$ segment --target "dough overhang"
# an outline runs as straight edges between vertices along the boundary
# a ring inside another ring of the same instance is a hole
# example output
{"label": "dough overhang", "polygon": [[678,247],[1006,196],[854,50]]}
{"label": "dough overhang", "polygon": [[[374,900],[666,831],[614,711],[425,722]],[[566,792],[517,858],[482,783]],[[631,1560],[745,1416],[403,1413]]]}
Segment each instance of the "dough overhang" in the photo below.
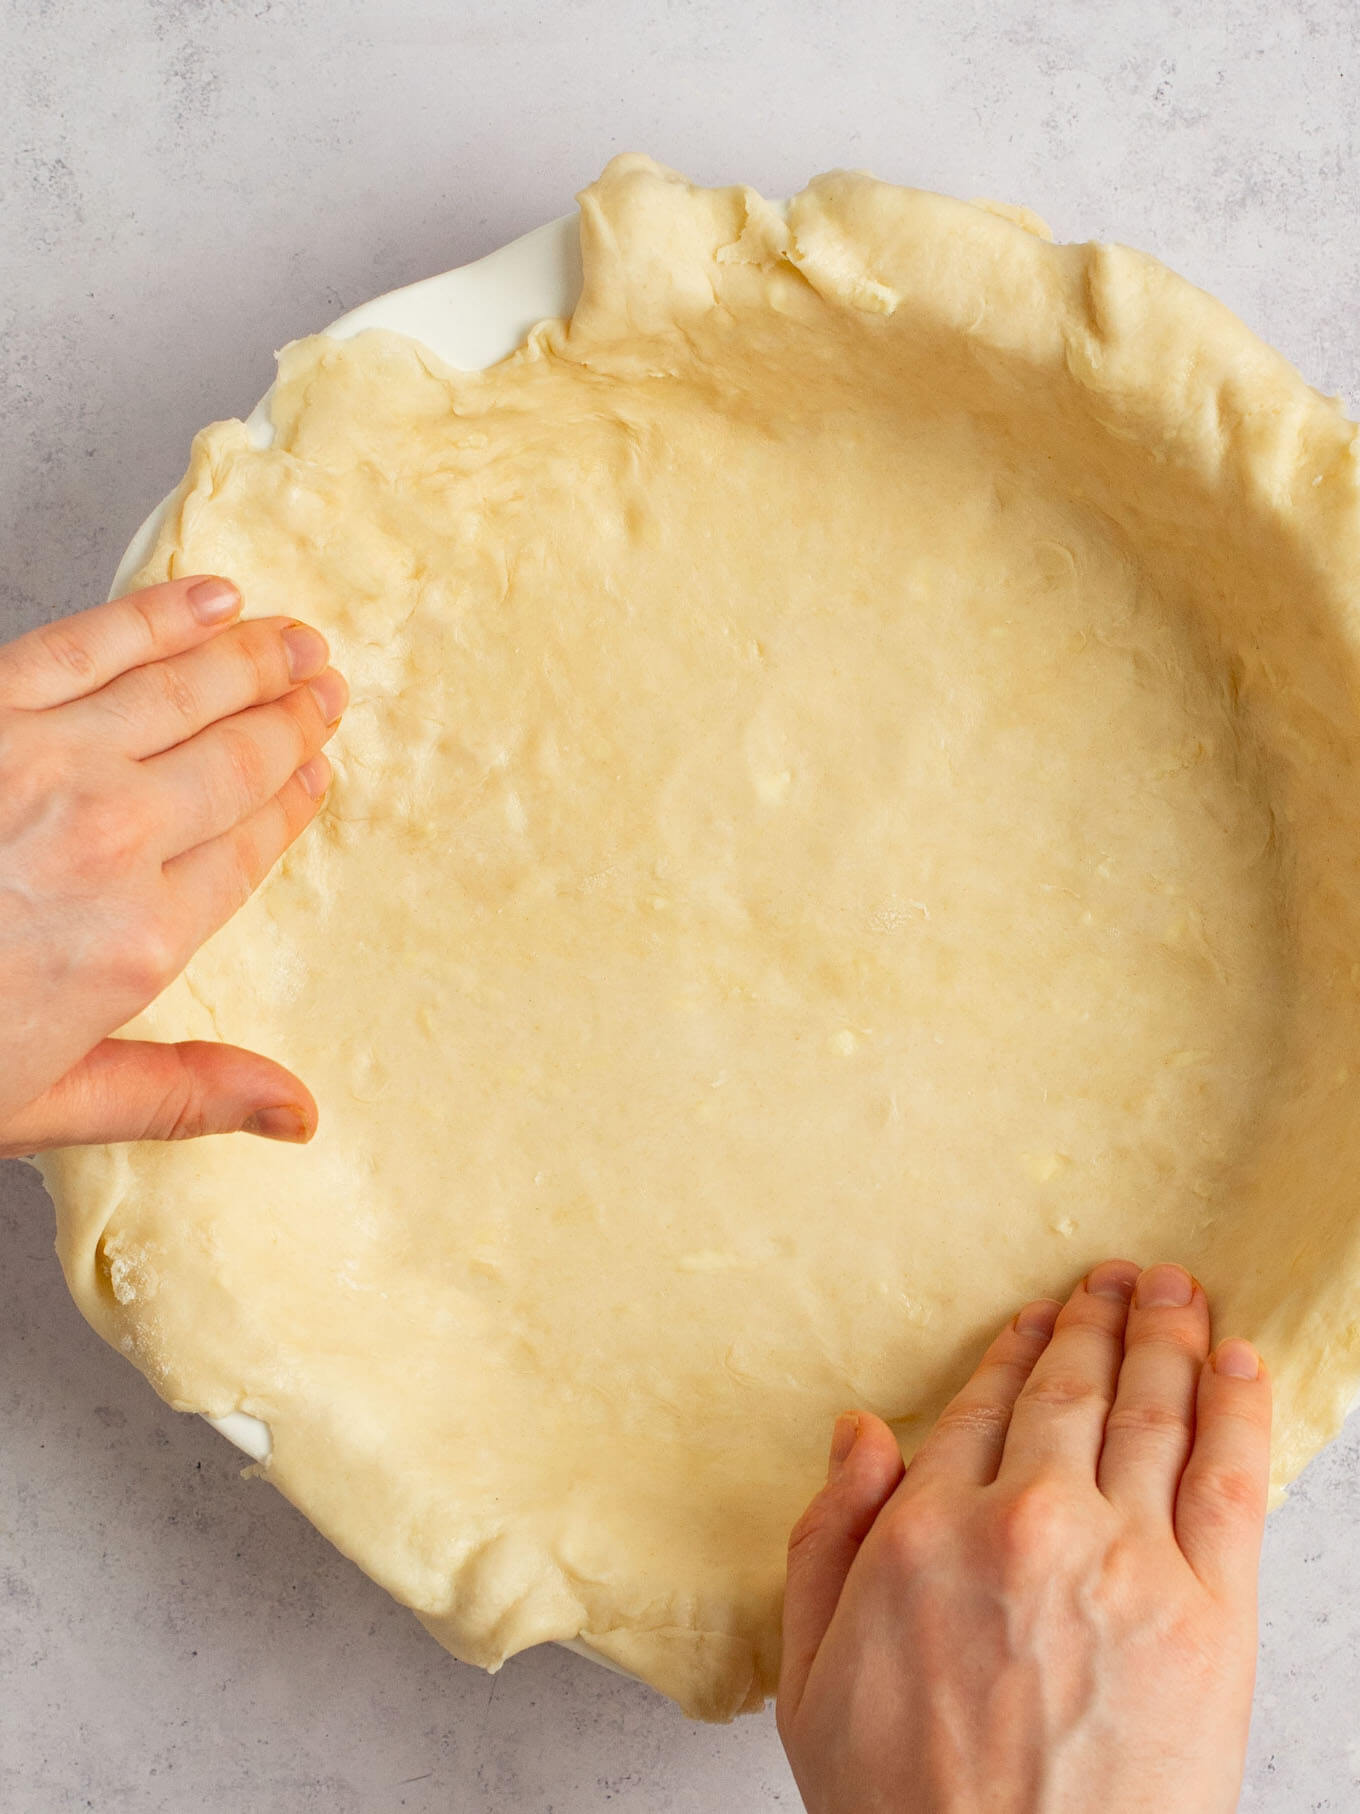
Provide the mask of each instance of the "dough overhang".
{"label": "dough overhang", "polygon": [[321,1102],[321,1132],[303,1151],[237,1137],[49,1155],[62,1264],[82,1312],[180,1408],[261,1416],[274,1435],[267,1476],[458,1655],[490,1667],[531,1642],[578,1637],[707,1718],[754,1706],[773,1689],[785,1533],[820,1478],[832,1417],[853,1404],[889,1417],[909,1450],[1001,1317],[1112,1254],[1182,1260],[1205,1282],[1221,1326],[1261,1343],[1278,1383],[1277,1485],[1336,1430],[1358,1380],[1356,1178],[1360,1173],[1360,714],[1356,681],[1360,516],[1354,427],[1218,304],[1137,252],[1047,243],[1031,218],[836,174],[779,208],[743,189],[705,191],[629,156],[582,195],[584,287],[576,312],[485,373],[452,372],[418,345],[379,331],[284,349],[266,450],[234,422],[205,429],[143,579],[207,569],[236,577],[254,614],[290,613],[323,627],[353,688],[326,814],[136,1026],[143,1035],[230,1038],[295,1067]]}

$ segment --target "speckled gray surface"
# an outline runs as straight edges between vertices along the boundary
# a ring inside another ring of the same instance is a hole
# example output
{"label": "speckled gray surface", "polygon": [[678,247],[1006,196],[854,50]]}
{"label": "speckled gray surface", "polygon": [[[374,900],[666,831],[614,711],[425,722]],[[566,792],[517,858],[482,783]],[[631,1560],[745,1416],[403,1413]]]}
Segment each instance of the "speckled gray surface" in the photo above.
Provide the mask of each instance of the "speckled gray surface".
{"label": "speckled gray surface", "polygon": [[[1360,393],[1360,14],[1349,0],[1071,0],[957,0],[827,6],[825,0],[455,5],[422,0],[9,0],[0,47],[0,363],[7,387],[0,469],[0,635],[97,599],[141,514],[179,475],[193,430],[251,405],[270,377],[272,348],[375,293],[476,256],[563,209],[614,150],[642,147],[704,181],[744,180],[778,194],[837,163],[953,193],[1027,201],[1065,237],[1115,236],[1152,250],[1229,301],[1323,388]],[[238,1482],[235,1453],[203,1423],[172,1414],[76,1317],[50,1252],[50,1210],[32,1171],[0,1165],[0,1805],[13,1814],[227,1814],[435,1814],[746,1814],[798,1807],[768,1716],[719,1731],[688,1726],[649,1693],[555,1650],[518,1658],[494,1680],[458,1666],[264,1485]],[[1270,1814],[1360,1807],[1360,1430],[1354,1423],[1272,1522],[1265,1561],[1262,1668],[1244,1809]]]}

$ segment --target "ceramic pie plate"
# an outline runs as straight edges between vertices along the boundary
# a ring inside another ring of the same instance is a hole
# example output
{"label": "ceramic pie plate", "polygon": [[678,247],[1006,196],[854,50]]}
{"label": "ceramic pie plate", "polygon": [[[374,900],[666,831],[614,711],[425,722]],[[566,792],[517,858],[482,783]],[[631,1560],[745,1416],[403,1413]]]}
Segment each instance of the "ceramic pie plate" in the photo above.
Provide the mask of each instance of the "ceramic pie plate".
{"label": "ceramic pie plate", "polygon": [[[343,316],[323,332],[343,340],[373,328],[395,331],[421,342],[449,365],[467,370],[481,369],[512,353],[537,321],[571,314],[581,286],[576,215],[550,223],[479,262],[383,296]],[[1234,324],[1233,334],[1222,334],[1229,377],[1211,399],[1233,454],[1252,457],[1251,482],[1269,507],[1292,500],[1291,485],[1321,485],[1328,474],[1350,493],[1356,444],[1347,455],[1337,453],[1335,424],[1327,423],[1327,473],[1321,445],[1315,450],[1303,427],[1315,428],[1316,400],[1306,402],[1301,385],[1278,392],[1301,418],[1297,435],[1292,414],[1280,406],[1243,408],[1236,421],[1234,383],[1252,377],[1252,362],[1261,362],[1263,379],[1275,375],[1265,349],[1237,338],[1243,331]],[[1306,1228],[1300,1227],[1296,1245],[1280,1275],[1283,1320],[1290,1323],[1299,1353],[1306,1358],[1339,1355],[1360,1343],[1360,1326],[1323,1331],[1320,1314],[1301,1300],[1292,1278],[1303,1269]],[[126,552],[112,590],[125,590],[144,563],[166,516],[180,498],[176,491],[153,512]],[[269,1456],[270,1432],[259,1420],[237,1413],[210,1422],[256,1461]],[[1338,925],[1351,923],[1342,877],[1353,861],[1347,839],[1332,847],[1331,898],[1338,898]],[[268,392],[246,422],[257,447],[271,442]],[[1318,668],[1306,612],[1299,611],[1294,632],[1301,656]],[[1316,776],[1331,792],[1354,800],[1343,780],[1345,750],[1337,752],[1337,773]],[[1276,701],[1291,677],[1271,673],[1262,660],[1257,680]],[[1175,387],[1158,366],[1146,375],[1149,392]],[[1354,1373],[1334,1365],[1329,1386],[1345,1386]],[[1305,772],[1311,767],[1306,749],[1285,752]],[[1342,1407],[1342,1392],[1333,1392],[1327,1422],[1333,1422]],[[1341,566],[1353,540],[1349,527],[1335,557]],[[1353,826],[1353,806],[1337,804],[1338,817]],[[1205,424],[1189,416],[1185,430],[1187,440]],[[1276,620],[1296,622],[1294,599]],[[1350,984],[1360,984],[1360,964],[1349,963]],[[1339,1149],[1329,1155],[1332,1167],[1347,1170]],[[1339,1086],[1352,1075],[1349,1068],[1329,1081]],[[1326,955],[1354,960],[1353,949]],[[1187,308],[1194,293],[1182,286]],[[1174,446],[1154,457],[1170,459]],[[1256,394],[1245,385],[1249,405]]]}
{"label": "ceramic pie plate", "polygon": [[[576,214],[552,221],[475,262],[388,293],[351,310],[322,331],[342,340],[372,328],[387,329],[417,339],[450,364],[465,370],[482,369],[511,354],[538,321],[571,314],[579,293],[582,274]],[[169,493],[138,528],[123,556],[110,589],[110,598],[127,591],[147,559],[177,493]],[[205,1420],[256,1462],[268,1459],[271,1440],[268,1425],[247,1413],[235,1412]],[[272,439],[270,415],[271,386],[245,420],[255,444],[264,448]],[[628,1673],[577,1640],[563,1645],[618,1675]]]}

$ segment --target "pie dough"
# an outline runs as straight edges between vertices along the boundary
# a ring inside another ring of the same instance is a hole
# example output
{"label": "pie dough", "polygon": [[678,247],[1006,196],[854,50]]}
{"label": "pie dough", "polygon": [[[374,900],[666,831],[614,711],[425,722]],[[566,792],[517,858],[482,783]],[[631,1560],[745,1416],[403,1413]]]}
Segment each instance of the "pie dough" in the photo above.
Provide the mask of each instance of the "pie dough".
{"label": "pie dough", "polygon": [[743,188],[705,191],[634,155],[615,160],[580,200],[585,279],[579,306],[485,374],[450,371],[418,344],[383,332],[299,341],[281,355],[269,449],[232,421],[205,430],[143,579],[203,570],[235,576],[253,613],[291,613],[323,627],[353,688],[328,808],[249,904],[135,1025],[142,1035],[231,1039],[295,1067],[321,1102],[320,1134],[301,1151],[240,1137],[57,1153],[46,1159],[65,1274],[84,1315],[180,1409],[260,1417],[273,1433],[265,1475],[459,1657],[490,1667],[534,1642],[578,1638],[702,1717],[725,1718],[773,1691],[786,1531],[821,1478],[833,1414],[863,1405],[891,1420],[909,1452],[1002,1319],[1112,1254],[1183,1261],[1206,1283],[1219,1325],[1262,1344],[1278,1387],[1277,1487],[1336,1431],[1360,1377],[1360,619],[1358,431],[1219,304],[1135,251],[1052,244],[1033,216],[830,174],[782,208]]}

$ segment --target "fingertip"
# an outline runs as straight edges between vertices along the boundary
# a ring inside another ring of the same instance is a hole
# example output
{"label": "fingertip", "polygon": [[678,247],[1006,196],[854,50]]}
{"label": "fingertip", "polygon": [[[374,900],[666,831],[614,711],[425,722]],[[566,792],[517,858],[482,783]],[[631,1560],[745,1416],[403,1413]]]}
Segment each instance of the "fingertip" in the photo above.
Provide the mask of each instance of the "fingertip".
{"label": "fingertip", "polygon": [[1247,1585],[1255,1575],[1269,1494],[1272,1410],[1268,1374],[1251,1343],[1233,1337],[1220,1343],[1204,1363],[1200,1377],[1194,1440],[1176,1500],[1175,1529],[1182,1551],[1205,1583],[1229,1589]]}
{"label": "fingertip", "polygon": [[315,1133],[315,1124],[300,1104],[287,1104],[261,1108],[252,1112],[241,1123],[239,1131],[271,1140],[300,1145],[308,1143]]}
{"label": "fingertip", "polygon": [[177,1049],[185,1062],[199,1076],[213,1105],[207,1118],[214,1132],[245,1132],[291,1144],[306,1144],[315,1135],[319,1109],[311,1092],[300,1078],[271,1058],[241,1048],[204,1042],[189,1042]]}
{"label": "fingertip", "polygon": [[778,1700],[781,1720],[797,1708],[813,1659],[834,1613],[847,1576],[862,1543],[903,1475],[901,1452],[889,1426],[871,1413],[852,1411],[838,1416],[832,1437],[832,1462],[827,1484],[816,1493],[790,1532],[782,1619],[783,1643]]}
{"label": "fingertip", "polygon": [[791,1533],[790,1551],[820,1550],[826,1540],[836,1544],[847,1540],[857,1546],[897,1487],[905,1470],[899,1443],[889,1426],[871,1413],[852,1411],[839,1414],[833,1428],[827,1477]]}
{"label": "fingertip", "polygon": [[1195,1302],[1197,1294],[1204,1297],[1197,1282],[1185,1268],[1176,1263],[1162,1263],[1142,1271],[1137,1278],[1132,1303],[1136,1309],[1187,1309]]}
{"label": "fingertip", "polygon": [[328,732],[332,732],[340,720],[349,703],[350,693],[349,686],[343,675],[334,667],[327,667],[308,682]]}
{"label": "fingertip", "polygon": [[842,1416],[853,1423],[853,1439],[837,1471],[852,1477],[857,1492],[862,1490],[868,1499],[883,1502],[894,1490],[905,1472],[900,1443],[892,1428],[881,1418],[869,1412],[856,1411]]}
{"label": "fingertip", "polygon": [[848,1458],[857,1439],[861,1422],[859,1412],[847,1412],[839,1415],[833,1428],[829,1457],[828,1480],[833,1479]]}
{"label": "fingertip", "polygon": [[1219,1344],[1210,1359],[1211,1370],[1220,1377],[1254,1384],[1264,1376],[1264,1366],[1258,1353],[1250,1343],[1240,1338],[1229,1338]]}
{"label": "fingertip", "polygon": [[231,582],[219,576],[204,576],[188,581],[185,598],[196,620],[202,625],[214,627],[224,625],[239,615],[243,602],[238,588]]}
{"label": "fingertip", "polygon": [[305,762],[295,773],[304,791],[313,802],[319,803],[323,798],[330,784],[333,773],[332,765],[324,754],[318,753]]}
{"label": "fingertip", "polygon": [[1088,1295],[1122,1302],[1126,1306],[1131,1303],[1141,1270],[1137,1263],[1127,1260],[1117,1259],[1101,1263],[1088,1273],[1081,1287]]}
{"label": "fingertip", "polygon": [[1038,1335],[1047,1339],[1052,1336],[1057,1319],[1063,1307],[1059,1301],[1048,1299],[1039,1299],[1031,1302],[1023,1307],[1013,1319],[1012,1326],[1018,1333]]}
{"label": "fingertip", "polygon": [[281,634],[287,660],[290,679],[295,683],[306,681],[319,674],[326,668],[329,660],[329,646],[322,634],[309,625],[294,620],[287,623]]}

